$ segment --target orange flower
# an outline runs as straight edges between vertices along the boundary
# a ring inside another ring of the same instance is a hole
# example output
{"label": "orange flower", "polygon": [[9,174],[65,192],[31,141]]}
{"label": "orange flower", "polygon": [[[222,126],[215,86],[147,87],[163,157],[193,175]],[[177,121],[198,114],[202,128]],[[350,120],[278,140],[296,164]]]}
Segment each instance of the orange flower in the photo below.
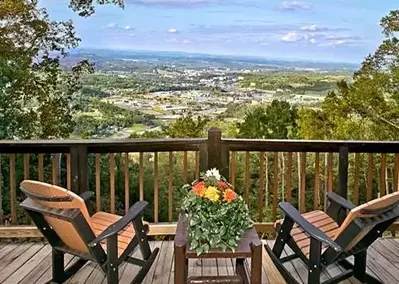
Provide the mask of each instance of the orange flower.
{"label": "orange flower", "polygon": [[230,202],[235,200],[237,198],[237,194],[232,190],[230,189],[226,189],[224,193],[224,201]]}
{"label": "orange flower", "polygon": [[218,186],[223,190],[227,189],[229,186],[223,181],[218,181]]}
{"label": "orange flower", "polygon": [[193,190],[195,194],[199,196],[203,196],[205,189],[205,182],[203,181],[199,181],[201,182],[197,182],[193,187]]}

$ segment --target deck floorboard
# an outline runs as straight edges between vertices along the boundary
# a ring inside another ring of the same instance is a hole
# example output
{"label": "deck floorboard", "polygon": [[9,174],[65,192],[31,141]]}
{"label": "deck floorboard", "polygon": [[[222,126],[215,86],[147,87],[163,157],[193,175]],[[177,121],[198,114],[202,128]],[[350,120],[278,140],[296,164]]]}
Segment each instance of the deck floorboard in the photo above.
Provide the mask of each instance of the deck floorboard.
{"label": "deck floorboard", "polygon": [[[51,246],[42,242],[20,242],[0,243],[0,283],[10,284],[15,283],[23,284],[34,283],[45,283],[51,279]],[[379,278],[385,283],[399,283],[399,239],[386,238],[378,240],[368,251],[368,272]],[[159,247],[160,251],[143,283],[147,284],[158,283],[174,283],[173,241],[154,241],[150,243],[151,248]],[[233,275],[235,268],[235,259],[213,259],[197,260],[189,259],[189,274],[198,276],[213,275]],[[98,265],[89,262],[74,276],[66,283],[85,283],[102,284],[106,283],[106,278]],[[276,271],[268,256],[264,250],[262,268],[262,284],[283,283],[281,277]],[[297,259],[285,264],[286,269],[301,283],[306,283],[307,277],[307,270],[301,260]],[[137,273],[138,268],[130,264],[122,264],[119,269],[119,275],[120,283],[130,283]],[[344,268],[332,264],[323,274],[322,279],[326,280],[339,274]],[[66,254],[65,262],[66,268],[76,261],[76,257]],[[356,284],[361,283],[352,277],[351,279],[340,282],[344,284]],[[141,251],[137,250],[133,253],[133,257],[141,257]],[[290,250],[285,247],[284,254],[290,254]],[[274,241],[265,241],[272,247]],[[250,269],[250,260],[245,265]]]}

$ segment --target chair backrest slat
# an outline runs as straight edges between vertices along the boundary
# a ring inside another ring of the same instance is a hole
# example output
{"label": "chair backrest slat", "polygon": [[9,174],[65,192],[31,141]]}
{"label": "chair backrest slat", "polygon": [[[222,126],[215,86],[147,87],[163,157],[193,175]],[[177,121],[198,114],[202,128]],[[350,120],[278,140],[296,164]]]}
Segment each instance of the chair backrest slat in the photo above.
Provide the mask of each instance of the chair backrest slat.
{"label": "chair backrest slat", "polygon": [[[336,235],[335,240],[339,240],[341,235],[344,231],[348,229],[351,224],[357,220],[361,225],[361,229],[356,235],[356,237],[350,240],[344,240],[346,243],[344,251],[349,251],[365,237],[379,222],[375,220],[380,216],[382,217],[392,211],[396,209],[399,203],[399,192],[395,192],[385,196],[371,201],[361,205],[351,210],[340,227]],[[385,220],[387,218],[381,218],[381,220]]]}
{"label": "chair backrest slat", "polygon": [[[21,183],[21,187],[33,201],[45,207],[56,209],[79,209],[93,231],[90,221],[90,216],[86,206],[84,200],[72,192],[58,186],[36,181],[26,180]],[[79,252],[88,253],[89,249],[72,223],[66,220],[62,220],[48,215],[44,215],[45,219],[64,243],[72,249]]]}

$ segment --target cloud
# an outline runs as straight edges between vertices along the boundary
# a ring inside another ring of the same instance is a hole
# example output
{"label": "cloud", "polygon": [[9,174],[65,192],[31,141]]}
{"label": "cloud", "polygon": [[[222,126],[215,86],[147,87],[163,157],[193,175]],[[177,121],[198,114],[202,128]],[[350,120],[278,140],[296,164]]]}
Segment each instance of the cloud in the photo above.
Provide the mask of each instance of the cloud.
{"label": "cloud", "polygon": [[126,30],[132,30],[133,28],[131,26],[127,25],[123,28]]}
{"label": "cloud", "polygon": [[280,6],[281,9],[284,10],[288,11],[303,10],[308,10],[312,9],[312,6],[309,4],[303,2],[297,1],[283,1]]}
{"label": "cloud", "polygon": [[104,27],[109,28],[118,28],[118,24],[111,22],[113,23],[109,23]]}
{"label": "cloud", "polygon": [[303,36],[297,33],[293,32],[289,32],[289,33],[282,37],[281,40],[281,41],[288,42],[295,42],[300,41],[303,37]]}
{"label": "cloud", "polygon": [[168,33],[178,33],[178,30],[175,28],[169,28],[168,31]]}
{"label": "cloud", "polygon": [[192,43],[192,41],[185,39],[184,41],[183,39],[183,44],[188,44]]}
{"label": "cloud", "polygon": [[311,38],[310,41],[311,44],[316,44],[317,42],[318,41],[314,38]]}

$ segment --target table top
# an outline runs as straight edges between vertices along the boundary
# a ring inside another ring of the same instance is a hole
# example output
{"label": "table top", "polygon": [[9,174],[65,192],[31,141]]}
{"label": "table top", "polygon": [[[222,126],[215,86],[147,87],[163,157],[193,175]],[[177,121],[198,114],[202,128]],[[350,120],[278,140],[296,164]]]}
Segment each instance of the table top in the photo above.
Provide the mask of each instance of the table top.
{"label": "table top", "polygon": [[[232,250],[228,249],[224,252],[218,249],[213,249],[206,253],[202,253],[199,257],[194,250],[186,250],[186,257],[189,258],[247,258],[251,257],[251,245],[258,246],[262,245],[254,226],[246,231],[240,240],[238,246],[234,252]],[[175,246],[182,247],[184,246],[189,247],[188,240],[188,222],[186,217],[180,214],[177,226],[175,237]]]}

